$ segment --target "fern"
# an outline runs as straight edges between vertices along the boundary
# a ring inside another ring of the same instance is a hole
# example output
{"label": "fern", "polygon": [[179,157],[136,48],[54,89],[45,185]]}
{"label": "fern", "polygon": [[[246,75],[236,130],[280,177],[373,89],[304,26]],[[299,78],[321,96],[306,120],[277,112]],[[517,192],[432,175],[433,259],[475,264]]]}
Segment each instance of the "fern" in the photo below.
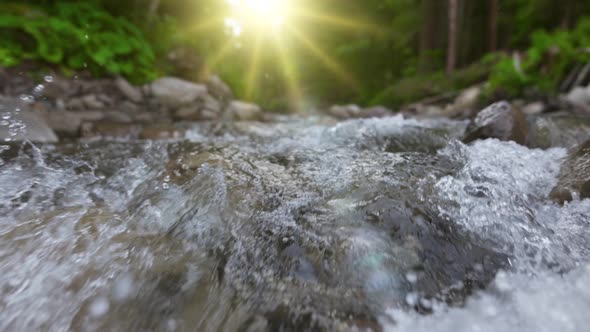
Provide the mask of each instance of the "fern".
{"label": "fern", "polygon": [[154,68],[155,56],[151,47],[142,34],[143,33],[127,20],[115,17],[91,3],[64,2],[47,9],[12,4],[0,5],[0,65],[13,66],[27,59],[42,61],[75,70],[86,69],[97,75],[120,74],[134,82],[139,83],[155,78],[157,74]]}

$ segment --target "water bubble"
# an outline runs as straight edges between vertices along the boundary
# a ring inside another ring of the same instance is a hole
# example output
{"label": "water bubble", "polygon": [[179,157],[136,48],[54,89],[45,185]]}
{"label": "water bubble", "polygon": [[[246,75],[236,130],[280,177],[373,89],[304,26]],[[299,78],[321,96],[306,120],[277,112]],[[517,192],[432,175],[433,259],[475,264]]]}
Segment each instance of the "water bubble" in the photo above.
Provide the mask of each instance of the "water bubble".
{"label": "water bubble", "polygon": [[108,300],[104,297],[99,297],[92,302],[89,309],[90,311],[90,315],[93,317],[99,317],[103,316],[109,311],[109,307],[110,305]]}
{"label": "water bubble", "polygon": [[34,96],[26,94],[22,94],[18,97],[23,101],[28,103],[32,103],[34,100]]}
{"label": "water bubble", "polygon": [[498,290],[505,292],[512,290],[512,286],[509,280],[508,276],[506,272],[501,271],[499,272],[498,272],[496,277],[495,284]]}
{"label": "water bubble", "polygon": [[117,301],[122,301],[128,298],[133,294],[134,290],[134,283],[132,277],[129,275],[123,275],[116,280],[112,292],[113,298]]}
{"label": "water bubble", "polygon": [[421,298],[419,301],[421,307],[425,309],[429,310],[433,308],[433,304],[431,300],[425,298]]}
{"label": "water bubble", "polygon": [[177,329],[178,325],[176,321],[177,320],[172,319],[168,319],[166,323],[167,329],[169,331],[175,331]]}
{"label": "water bubble", "polygon": [[50,75],[46,75],[44,78],[44,81],[48,83],[50,83],[54,81],[54,77]]}
{"label": "water bubble", "polygon": [[12,116],[10,112],[6,112],[2,114],[2,119],[5,120],[9,120],[11,117]]}
{"label": "water bubble", "polygon": [[484,269],[482,264],[479,263],[475,263],[473,267],[476,272],[484,272]]}
{"label": "water bubble", "polygon": [[415,284],[417,282],[418,278],[418,277],[417,273],[412,271],[413,272],[408,272],[405,277],[406,277],[406,280],[412,284]]}
{"label": "water bubble", "polygon": [[2,120],[1,122],[0,120],[0,126],[8,126],[9,124],[10,123],[6,120]]}
{"label": "water bubble", "polygon": [[407,294],[405,299],[407,304],[410,306],[415,306],[417,303],[418,305],[419,298],[418,294],[414,292],[412,292]]}

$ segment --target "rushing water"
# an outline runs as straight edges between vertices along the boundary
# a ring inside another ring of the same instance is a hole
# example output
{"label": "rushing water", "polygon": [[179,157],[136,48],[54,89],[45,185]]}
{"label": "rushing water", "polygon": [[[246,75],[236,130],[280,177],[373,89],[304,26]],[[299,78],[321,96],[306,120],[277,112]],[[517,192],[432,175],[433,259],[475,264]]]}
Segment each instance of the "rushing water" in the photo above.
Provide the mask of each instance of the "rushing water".
{"label": "rushing water", "polygon": [[194,126],[181,141],[91,141],[53,145],[12,144],[0,152],[0,331],[50,330],[55,331],[293,331],[314,330],[463,331],[583,331],[590,323],[590,224],[590,201],[577,200],[560,207],[546,199],[555,183],[565,149],[532,150],[513,143],[488,140],[465,145],[456,140],[465,128],[465,122],[410,120],[400,116],[386,119],[355,120],[336,124],[317,119],[287,119],[276,124],[236,123],[221,127],[205,125]]}

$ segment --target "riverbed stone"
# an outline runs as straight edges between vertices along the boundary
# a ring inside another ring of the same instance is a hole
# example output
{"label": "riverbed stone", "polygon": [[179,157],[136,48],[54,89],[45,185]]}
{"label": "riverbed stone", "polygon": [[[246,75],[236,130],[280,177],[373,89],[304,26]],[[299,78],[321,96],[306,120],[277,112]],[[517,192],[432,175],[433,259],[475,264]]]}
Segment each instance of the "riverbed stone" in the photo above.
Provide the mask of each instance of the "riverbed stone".
{"label": "riverbed stone", "polygon": [[345,119],[356,118],[361,114],[362,110],[358,105],[352,104],[347,105],[335,105],[331,106],[328,110],[328,114],[338,119]]}
{"label": "riverbed stone", "polygon": [[121,77],[117,77],[114,82],[114,83],[123,95],[127,98],[133,102],[138,103],[142,101],[143,97],[142,93],[140,89],[131,85],[127,80]]}
{"label": "riverbed stone", "polygon": [[211,75],[207,80],[206,84],[209,92],[218,99],[223,100],[231,100],[233,97],[233,93],[230,87],[217,75]]}
{"label": "riverbed stone", "polygon": [[468,143],[478,139],[495,138],[505,141],[513,141],[524,146],[527,137],[528,129],[525,116],[519,108],[513,107],[507,101],[502,101],[491,105],[479,112],[471,122],[466,131],[464,142]]}
{"label": "riverbed stone", "polygon": [[390,116],[394,113],[391,110],[383,106],[372,106],[374,107],[369,107],[362,110],[361,113],[361,117],[366,118],[380,118],[388,116]]}
{"label": "riverbed stone", "polygon": [[558,183],[552,191],[550,197],[558,203],[562,203],[573,200],[574,195],[582,199],[585,198],[590,198],[590,139],[572,151],[562,165],[559,177],[558,178]]}
{"label": "riverbed stone", "polygon": [[259,106],[255,104],[242,101],[232,101],[228,107],[228,111],[232,118],[238,121],[252,121],[259,120],[262,116],[262,110]]}
{"label": "riverbed stone", "polygon": [[149,92],[163,104],[172,107],[177,107],[189,104],[195,102],[200,97],[207,95],[207,87],[204,85],[195,83],[172,77],[165,77],[157,80],[150,84]]}

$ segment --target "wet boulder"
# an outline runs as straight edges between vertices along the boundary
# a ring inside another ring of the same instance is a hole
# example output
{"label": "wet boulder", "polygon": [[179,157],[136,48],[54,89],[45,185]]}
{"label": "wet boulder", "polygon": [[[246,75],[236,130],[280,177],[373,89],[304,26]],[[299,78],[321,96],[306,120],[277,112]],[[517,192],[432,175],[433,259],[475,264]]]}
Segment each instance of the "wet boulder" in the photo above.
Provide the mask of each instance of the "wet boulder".
{"label": "wet boulder", "polygon": [[573,151],[563,164],[558,179],[558,183],[549,196],[558,203],[562,203],[573,200],[574,196],[577,196],[582,199],[585,198],[590,198],[590,139]]}
{"label": "wet boulder", "polygon": [[513,141],[524,146],[527,137],[528,129],[525,116],[520,109],[512,107],[506,100],[493,104],[484,109],[477,114],[468,127],[463,142],[469,143],[478,139],[495,138],[505,141]]}

